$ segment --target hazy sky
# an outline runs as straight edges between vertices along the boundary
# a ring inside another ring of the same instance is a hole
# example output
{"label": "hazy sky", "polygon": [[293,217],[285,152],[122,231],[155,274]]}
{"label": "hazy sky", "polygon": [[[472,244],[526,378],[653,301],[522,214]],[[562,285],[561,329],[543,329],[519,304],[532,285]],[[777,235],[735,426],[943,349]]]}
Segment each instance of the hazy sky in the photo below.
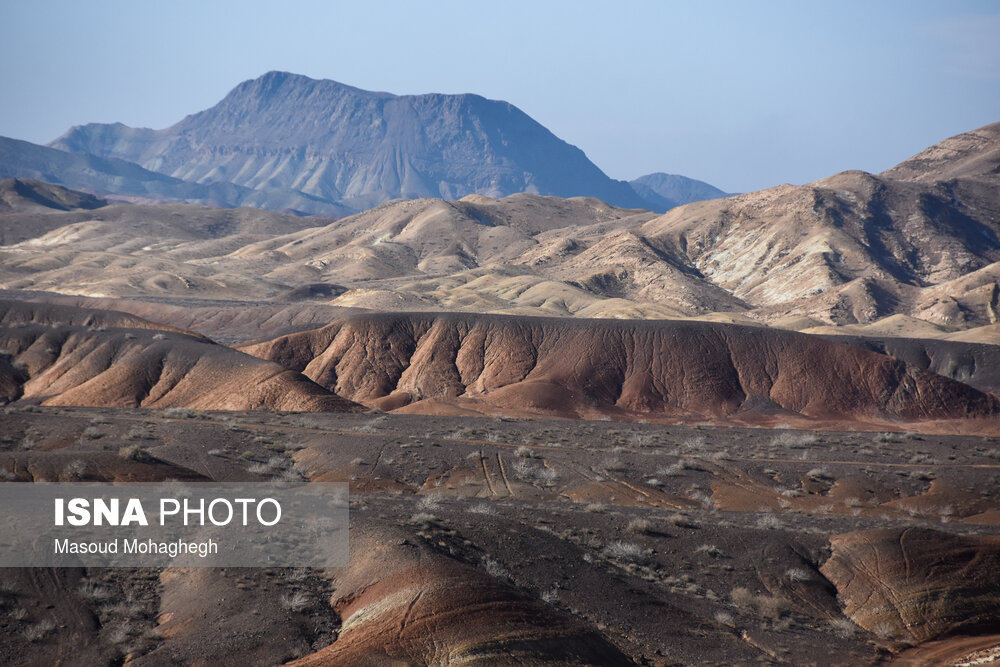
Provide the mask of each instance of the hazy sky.
{"label": "hazy sky", "polygon": [[1000,2],[887,0],[812,2],[639,2],[349,2],[135,2],[0,0],[0,134],[44,144],[75,124],[116,121],[161,129],[217,102],[239,82],[271,70],[284,70],[391,93],[472,92],[515,104],[566,141],[578,146],[611,177],[629,179],[655,170],[703,179],[728,191],[748,191],[786,182],[803,183],[852,167],[879,172],[942,138],[1000,120]]}

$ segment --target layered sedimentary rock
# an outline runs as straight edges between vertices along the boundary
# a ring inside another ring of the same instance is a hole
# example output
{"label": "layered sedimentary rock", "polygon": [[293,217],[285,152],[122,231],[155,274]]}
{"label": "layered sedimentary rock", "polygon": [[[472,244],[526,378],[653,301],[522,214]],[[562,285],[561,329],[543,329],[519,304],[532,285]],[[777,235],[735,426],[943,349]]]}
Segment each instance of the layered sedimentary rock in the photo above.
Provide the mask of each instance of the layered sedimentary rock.
{"label": "layered sedimentary rock", "polygon": [[416,402],[567,416],[606,414],[732,416],[740,413],[789,414],[838,419],[895,418],[918,420],[994,417],[1000,408],[997,398],[955,381],[914,368],[887,356],[793,332],[699,322],[579,320],[438,314],[355,315],[318,329],[243,347],[246,352],[303,372],[318,383],[352,400],[393,410]]}

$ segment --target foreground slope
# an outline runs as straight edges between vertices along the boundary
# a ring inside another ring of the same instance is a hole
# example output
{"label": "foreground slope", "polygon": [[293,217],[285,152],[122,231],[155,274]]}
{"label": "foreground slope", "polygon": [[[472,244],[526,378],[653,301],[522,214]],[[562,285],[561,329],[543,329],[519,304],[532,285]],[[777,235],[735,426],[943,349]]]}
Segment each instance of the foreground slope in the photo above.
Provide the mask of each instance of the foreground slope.
{"label": "foreground slope", "polygon": [[437,314],[354,315],[320,329],[243,347],[244,351],[300,371],[331,390],[355,401],[387,409],[432,412],[436,410],[591,417],[611,415],[621,418],[661,417],[730,418],[755,421],[796,418],[861,421],[995,419],[1000,411],[1000,400],[963,384],[911,367],[884,355],[791,332],[697,322],[580,320]]}
{"label": "foreground slope", "polygon": [[[898,658],[910,664],[962,664],[975,652],[1000,648],[996,532],[1000,514],[995,477],[1000,470],[995,441],[977,436],[787,430],[561,420],[476,419],[421,415],[228,413],[14,405],[0,408],[0,470],[7,481],[338,481],[351,485],[352,558],[346,568],[59,568],[0,568],[0,663],[54,665],[68,659],[98,665],[234,664],[267,667],[297,660],[303,665],[432,664],[510,666],[567,664],[881,665]],[[118,453],[124,440],[147,453],[138,459]]]}

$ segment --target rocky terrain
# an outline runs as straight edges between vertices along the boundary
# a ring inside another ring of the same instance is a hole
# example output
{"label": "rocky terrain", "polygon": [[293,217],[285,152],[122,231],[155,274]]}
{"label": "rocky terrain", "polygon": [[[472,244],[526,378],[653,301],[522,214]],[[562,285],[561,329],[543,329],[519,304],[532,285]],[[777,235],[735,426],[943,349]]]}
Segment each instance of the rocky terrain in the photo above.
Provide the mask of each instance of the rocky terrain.
{"label": "rocky terrain", "polygon": [[0,572],[0,661],[50,665],[69,653],[91,664],[228,664],[255,665],[511,664],[517,665],[867,664],[955,664],[996,647],[998,486],[997,440],[984,437],[616,423],[363,414],[123,410],[27,406],[3,408],[0,467],[8,481],[206,479],[226,481],[300,478],[351,483],[352,557],[350,567],[337,569],[5,569]]}

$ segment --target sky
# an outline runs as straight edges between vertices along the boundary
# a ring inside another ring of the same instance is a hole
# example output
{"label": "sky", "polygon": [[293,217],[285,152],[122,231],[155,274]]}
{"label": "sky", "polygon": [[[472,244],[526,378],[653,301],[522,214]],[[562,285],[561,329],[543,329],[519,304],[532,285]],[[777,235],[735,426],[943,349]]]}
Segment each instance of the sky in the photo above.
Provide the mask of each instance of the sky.
{"label": "sky", "polygon": [[734,193],[815,180],[849,168],[879,172],[944,138],[1000,119],[1000,2],[985,0],[690,1],[534,2],[345,2],[104,1],[0,0],[0,135],[43,144],[75,125],[103,121],[161,129],[216,103],[236,84],[274,69],[400,94],[469,92],[513,103],[561,138],[581,148],[609,176],[627,180],[655,171],[684,174]]}

